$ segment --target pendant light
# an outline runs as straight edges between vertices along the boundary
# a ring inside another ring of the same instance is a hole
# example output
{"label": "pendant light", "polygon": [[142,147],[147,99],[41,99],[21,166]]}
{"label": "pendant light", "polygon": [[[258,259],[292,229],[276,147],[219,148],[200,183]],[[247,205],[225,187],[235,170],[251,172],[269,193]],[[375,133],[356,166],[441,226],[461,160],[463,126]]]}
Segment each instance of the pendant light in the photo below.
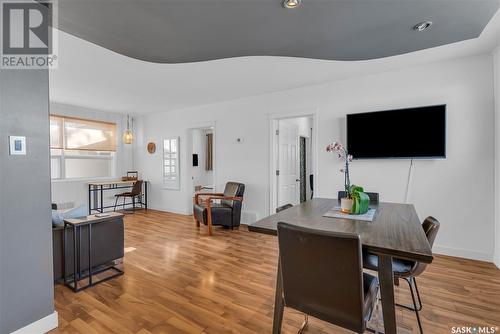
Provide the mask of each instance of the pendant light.
{"label": "pendant light", "polygon": [[132,144],[133,142],[133,134],[131,129],[130,128],[130,118],[128,114],[127,115],[127,129],[124,131],[123,136],[123,142],[126,144]]}

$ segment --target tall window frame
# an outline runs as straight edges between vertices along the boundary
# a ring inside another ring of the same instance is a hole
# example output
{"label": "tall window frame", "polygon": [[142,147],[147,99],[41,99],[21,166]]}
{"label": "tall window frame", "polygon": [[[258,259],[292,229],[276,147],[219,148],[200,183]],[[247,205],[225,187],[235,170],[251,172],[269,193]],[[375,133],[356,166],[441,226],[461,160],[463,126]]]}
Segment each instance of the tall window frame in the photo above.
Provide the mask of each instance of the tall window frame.
{"label": "tall window frame", "polygon": [[180,136],[167,138],[163,140],[163,177],[164,189],[180,190]]}

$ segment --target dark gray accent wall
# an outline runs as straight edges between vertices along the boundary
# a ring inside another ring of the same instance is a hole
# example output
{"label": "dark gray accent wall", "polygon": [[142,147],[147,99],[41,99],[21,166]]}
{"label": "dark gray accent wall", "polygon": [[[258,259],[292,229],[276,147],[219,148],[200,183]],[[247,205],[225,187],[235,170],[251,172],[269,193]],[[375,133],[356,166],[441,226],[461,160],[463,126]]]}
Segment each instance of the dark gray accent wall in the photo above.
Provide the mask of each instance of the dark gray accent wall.
{"label": "dark gray accent wall", "polygon": [[[51,314],[54,310],[53,295],[51,210],[50,205],[49,138],[49,105],[48,70],[0,70],[0,334],[10,333]],[[27,156],[10,156],[8,139],[10,135],[27,136]]]}

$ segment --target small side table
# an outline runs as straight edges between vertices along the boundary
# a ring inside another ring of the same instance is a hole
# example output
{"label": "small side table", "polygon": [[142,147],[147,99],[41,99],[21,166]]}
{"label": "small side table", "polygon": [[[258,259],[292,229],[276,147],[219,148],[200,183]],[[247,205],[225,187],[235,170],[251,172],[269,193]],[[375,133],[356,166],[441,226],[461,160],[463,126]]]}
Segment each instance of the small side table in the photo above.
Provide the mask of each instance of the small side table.
{"label": "small side table", "polygon": [[[110,266],[93,271],[92,264],[92,226],[95,224],[101,223],[124,216],[123,214],[114,212],[102,217],[98,217],[95,215],[90,215],[86,217],[64,220],[63,243],[63,267],[64,285],[72,289],[75,293],[103,282],[124,274],[123,271],[115,266]],[[66,229],[73,229],[73,267],[73,280],[70,279],[66,271],[66,260],[67,256],[66,251]],[[81,259],[82,229],[84,226],[88,226],[88,272],[85,276],[82,272]],[[109,270],[114,270],[114,274],[103,279],[96,281],[93,280],[92,276]],[[88,284],[84,286],[78,287],[78,283],[85,278],[88,278]]]}

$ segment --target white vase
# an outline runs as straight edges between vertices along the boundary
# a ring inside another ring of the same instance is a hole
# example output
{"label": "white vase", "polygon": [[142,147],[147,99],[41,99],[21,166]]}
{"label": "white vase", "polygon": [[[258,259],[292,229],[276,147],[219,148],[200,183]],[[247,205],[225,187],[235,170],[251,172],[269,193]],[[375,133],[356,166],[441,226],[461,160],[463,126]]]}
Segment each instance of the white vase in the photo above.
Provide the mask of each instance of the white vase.
{"label": "white vase", "polygon": [[352,208],[353,204],[353,200],[351,199],[345,198],[341,198],[341,211],[344,213],[351,213]]}

